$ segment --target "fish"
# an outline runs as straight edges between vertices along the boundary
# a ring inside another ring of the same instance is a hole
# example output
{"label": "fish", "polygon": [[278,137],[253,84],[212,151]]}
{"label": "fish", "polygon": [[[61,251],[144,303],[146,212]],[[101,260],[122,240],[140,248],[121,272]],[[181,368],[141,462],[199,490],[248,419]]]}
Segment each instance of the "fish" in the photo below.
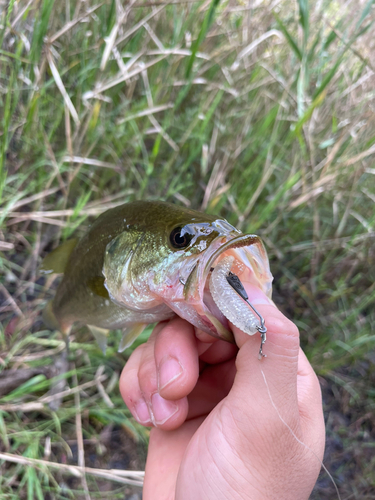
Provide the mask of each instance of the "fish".
{"label": "fish", "polygon": [[252,234],[244,234],[223,218],[161,201],[135,201],[112,208],[99,216],[80,240],[74,239],[68,240],[45,257],[39,271],[44,274],[58,273],[63,275],[53,299],[44,309],[43,320],[49,328],[58,330],[68,337],[73,324],[87,325],[104,353],[110,330],[121,329],[123,334],[119,347],[120,352],[131,345],[147,325],[172,318],[176,314],[198,328],[214,337],[234,343],[234,338],[229,325],[229,320],[250,335],[259,330],[257,318],[226,280],[228,273],[237,275],[242,282],[257,285],[271,300],[273,279],[266,250],[259,236]]}

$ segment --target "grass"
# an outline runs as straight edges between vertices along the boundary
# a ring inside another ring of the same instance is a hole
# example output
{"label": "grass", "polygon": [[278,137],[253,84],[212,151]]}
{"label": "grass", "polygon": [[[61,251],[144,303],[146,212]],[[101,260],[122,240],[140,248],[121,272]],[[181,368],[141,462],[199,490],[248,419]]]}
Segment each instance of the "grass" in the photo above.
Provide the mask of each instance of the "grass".
{"label": "grass", "polygon": [[[302,344],[322,383],[327,427],[326,465],[334,477],[343,498],[371,499],[375,490],[373,446],[375,414],[374,371],[375,317],[374,212],[375,192],[374,60],[373,55],[374,19],[373,2],[300,1],[291,4],[285,0],[247,3],[222,1],[150,2],[65,2],[22,0],[0,3],[0,270],[1,370],[36,369],[42,370],[0,400],[1,471],[0,490],[3,498],[57,498],[96,498],[104,488],[114,488],[110,498],[124,498],[128,486],[61,466],[56,469],[35,459],[80,467],[90,462],[88,450],[94,449],[94,468],[107,469],[110,460],[113,431],[141,444],[148,436],[131,418],[120,397],[116,381],[127,356],[116,353],[120,332],[114,332],[107,357],[103,357],[85,330],[76,332],[62,389],[70,388],[57,412],[50,409],[45,399],[54,379],[53,366],[63,342],[44,328],[39,313],[53,294],[54,278],[41,279],[36,271],[44,255],[74,233],[80,235],[94,217],[112,206],[136,199],[161,199],[219,214],[244,231],[260,234],[268,250],[274,277],[274,298],[278,305],[300,327]],[[323,472],[311,498],[334,499],[334,488]]]}

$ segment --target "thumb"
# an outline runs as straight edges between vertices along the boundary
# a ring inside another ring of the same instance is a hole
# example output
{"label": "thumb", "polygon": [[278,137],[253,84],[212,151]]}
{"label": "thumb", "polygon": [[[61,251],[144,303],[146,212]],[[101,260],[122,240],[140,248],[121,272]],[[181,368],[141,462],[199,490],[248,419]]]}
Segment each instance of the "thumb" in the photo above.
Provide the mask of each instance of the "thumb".
{"label": "thumb", "polygon": [[237,328],[233,324],[232,328],[239,351],[236,361],[237,373],[233,389],[241,392],[242,398],[246,398],[261,409],[267,406],[267,413],[272,402],[280,412],[293,413],[298,408],[297,391],[297,380],[299,345],[299,335],[298,328],[278,310],[272,301],[256,286],[244,284],[250,302],[264,318],[267,330],[265,343],[262,351],[268,356],[259,360],[258,355],[261,341],[260,334],[250,336]]}

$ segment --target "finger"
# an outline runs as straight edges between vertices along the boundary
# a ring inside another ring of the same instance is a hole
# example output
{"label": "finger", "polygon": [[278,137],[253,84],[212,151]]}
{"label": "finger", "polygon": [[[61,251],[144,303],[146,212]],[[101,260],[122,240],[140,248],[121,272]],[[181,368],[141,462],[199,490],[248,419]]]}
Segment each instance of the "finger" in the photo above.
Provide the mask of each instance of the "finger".
{"label": "finger", "polygon": [[299,407],[301,419],[301,425],[305,443],[312,448],[321,460],[323,459],[325,439],[325,428],[322,404],[322,399],[321,390],[318,378],[302,349],[300,349],[298,361],[297,390]]}
{"label": "finger", "polygon": [[119,385],[120,392],[126,405],[137,421],[143,425],[148,426],[152,424],[148,408],[141,392],[138,379],[138,373],[143,350],[146,344],[144,344],[135,349],[126,364],[121,374]]}
{"label": "finger", "polygon": [[158,335],[166,328],[170,327],[177,332],[180,325],[174,323],[182,320],[177,319],[171,319],[173,320],[156,333],[153,333],[143,348],[138,371],[138,380],[140,391],[148,409],[150,418],[153,425],[166,430],[170,430],[179,427],[184,421],[188,411],[188,405],[186,397],[172,401],[167,400],[160,395],[158,389],[158,383],[157,368],[155,360],[155,345]]}
{"label": "finger", "polygon": [[199,376],[199,369],[197,343],[193,326],[180,318],[175,318],[166,325],[155,337],[154,354],[157,372],[157,386],[159,393],[164,399],[173,400],[181,399],[186,396],[191,392],[195,385]]}
{"label": "finger", "polygon": [[322,399],[320,386],[318,378],[307,358],[304,352],[300,348],[299,352],[298,363],[297,385],[298,403],[299,401],[300,412],[303,417],[310,417],[315,419],[317,415],[321,413],[322,403]]}
{"label": "finger", "polygon": [[214,337],[211,335],[196,327],[195,328],[195,334],[198,340],[202,341],[200,342],[211,344],[215,342],[220,339]]}
{"label": "finger", "polygon": [[267,330],[267,340],[263,347],[263,351],[267,354],[267,358],[257,359],[260,345],[260,334],[250,336],[233,326],[236,342],[240,349],[237,357],[236,364],[238,372],[234,384],[234,394],[239,398],[244,399],[249,398],[253,403],[255,410],[263,420],[268,418],[275,419],[275,408],[270,413],[270,406],[276,407],[281,414],[298,415],[297,384],[297,378],[299,343],[299,333],[297,327],[280,312],[276,307],[257,287],[250,285],[245,285],[250,303],[255,306],[264,319]]}
{"label": "finger", "polygon": [[145,478],[142,497],[146,500],[155,499],[170,499],[175,498],[176,482],[181,462],[186,449],[192,437],[204,419],[197,419],[186,423],[182,428],[174,432],[167,432],[157,429],[151,431],[146,464]]}
{"label": "finger", "polygon": [[154,425],[167,430],[175,428],[181,425],[184,421],[186,417],[188,409],[187,399],[171,402],[165,400],[157,393],[156,370],[153,351],[154,349],[154,336],[146,343],[136,349],[132,354],[125,366],[120,379],[120,391],[125,402],[131,412],[138,422],[146,426]]}
{"label": "finger", "polygon": [[219,340],[211,345],[211,346],[200,355],[200,360],[206,363],[213,365],[222,363],[228,360],[232,359],[236,356],[238,351],[238,347],[234,344],[229,343],[225,341]]}
{"label": "finger", "polygon": [[189,409],[187,421],[202,416],[207,415],[227,396],[232,387],[236,372],[235,361],[233,358],[223,363],[214,365],[207,365],[201,374],[198,382],[196,386],[188,397]]}

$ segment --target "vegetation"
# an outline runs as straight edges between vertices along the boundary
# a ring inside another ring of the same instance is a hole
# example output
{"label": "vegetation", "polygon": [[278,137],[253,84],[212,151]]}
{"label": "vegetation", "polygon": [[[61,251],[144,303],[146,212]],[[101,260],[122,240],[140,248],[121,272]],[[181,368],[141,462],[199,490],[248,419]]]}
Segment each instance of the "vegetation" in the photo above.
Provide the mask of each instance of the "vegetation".
{"label": "vegetation", "polygon": [[[322,383],[327,429],[326,464],[344,498],[369,499],[374,497],[375,383],[375,250],[375,232],[374,19],[373,1],[322,0],[318,2],[277,0],[253,1],[186,0],[153,2],[109,0],[102,1],[0,0],[0,322],[0,385],[25,370],[24,380],[0,399],[0,490],[2,499],[35,499],[100,498],[110,489],[110,498],[127,498],[132,482],[141,482],[141,474],[122,473],[118,470],[143,466],[140,460],[114,463],[114,455],[124,457],[124,448],[118,449],[120,438],[139,444],[147,440],[147,433],[132,420],[119,395],[117,381],[127,355],[116,353],[120,332],[114,332],[105,358],[84,329],[74,331],[69,358],[69,370],[60,382],[65,397],[59,409],[47,391],[58,382],[57,360],[65,347],[58,334],[47,331],[41,320],[41,310],[53,294],[56,278],[41,279],[37,270],[43,256],[74,233],[80,235],[94,216],[118,204],[137,199],[161,199],[220,214],[242,230],[261,235],[270,255],[276,304],[300,327],[302,345]],[[326,473],[322,472],[311,498],[332,500],[336,494]],[[96,469],[82,475],[83,465]]]}

